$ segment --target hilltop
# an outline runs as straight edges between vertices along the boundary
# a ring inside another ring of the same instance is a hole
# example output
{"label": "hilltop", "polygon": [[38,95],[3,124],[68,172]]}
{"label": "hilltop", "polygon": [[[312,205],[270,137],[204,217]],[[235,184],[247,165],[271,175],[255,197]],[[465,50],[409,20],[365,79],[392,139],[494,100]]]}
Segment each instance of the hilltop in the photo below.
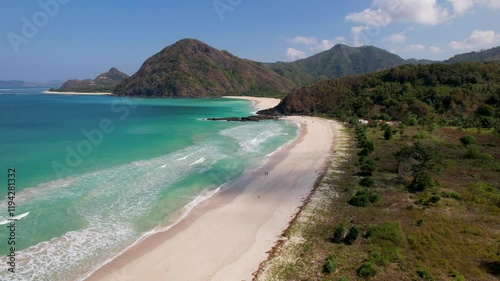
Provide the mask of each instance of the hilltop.
{"label": "hilltop", "polygon": [[95,79],[91,79],[79,80],[78,79],[66,81],[59,89],[51,89],[51,91],[66,92],[81,92],[85,93],[104,92],[112,92],[118,84],[130,76],[126,74],[113,67],[107,72],[98,75]]}
{"label": "hilltop", "polygon": [[299,85],[305,85],[321,80],[338,78],[346,76],[373,72],[394,67],[409,63],[399,56],[379,48],[371,46],[353,47],[341,44],[339,44],[328,50],[304,59],[293,62],[280,62],[269,64],[272,69],[278,73],[290,79]]}
{"label": "hilltop", "polygon": [[220,97],[226,95],[254,95],[281,96],[287,93],[295,87],[294,83],[288,79],[274,72],[264,64],[236,57],[228,52],[218,50],[200,41],[193,39],[183,39],[159,52],[145,61],[139,71],[119,85],[113,93],[120,96],[176,97]]}

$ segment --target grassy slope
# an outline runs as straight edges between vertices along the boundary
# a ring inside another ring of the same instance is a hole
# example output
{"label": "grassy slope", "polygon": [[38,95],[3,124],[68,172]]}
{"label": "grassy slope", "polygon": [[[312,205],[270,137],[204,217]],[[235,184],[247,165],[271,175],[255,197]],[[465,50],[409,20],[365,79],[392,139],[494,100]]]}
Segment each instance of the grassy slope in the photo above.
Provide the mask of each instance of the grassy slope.
{"label": "grassy slope", "polygon": [[[264,264],[257,280],[363,280],[356,272],[363,262],[370,261],[378,271],[373,280],[465,280],[498,280],[500,262],[500,139],[487,132],[479,134],[473,130],[462,130],[454,128],[440,128],[430,131],[422,127],[408,127],[402,134],[396,133],[392,140],[386,141],[380,128],[369,128],[369,138],[375,143],[375,150],[369,158],[376,160],[377,168],[373,175],[376,184],[368,189],[379,194],[381,198],[377,203],[365,208],[350,206],[347,202],[355,192],[366,188],[359,186],[358,150],[351,140],[346,146],[347,155],[330,170],[312,200],[285,235],[290,239],[278,248],[272,258]],[[433,175],[439,185],[428,191],[415,194],[406,192],[405,182],[398,178],[397,165],[393,155],[397,147],[411,143],[417,134],[422,142],[435,147],[446,160],[447,165],[440,175]],[[393,222],[396,230],[391,233],[389,228],[383,228],[390,239],[383,239],[384,233],[368,239],[361,236],[353,245],[335,244],[331,242],[335,227],[341,223],[345,224],[347,230],[352,226],[359,227],[363,236],[369,228]],[[465,159],[466,150],[458,139],[465,135],[474,135],[481,152],[494,156],[481,159]],[[325,259],[332,253],[335,257],[335,271],[329,275],[324,272]],[[419,200],[426,202],[434,193],[440,196],[439,203],[415,204]],[[443,198],[443,192],[456,193],[460,199]],[[403,236],[398,240],[394,239],[398,231]]]}

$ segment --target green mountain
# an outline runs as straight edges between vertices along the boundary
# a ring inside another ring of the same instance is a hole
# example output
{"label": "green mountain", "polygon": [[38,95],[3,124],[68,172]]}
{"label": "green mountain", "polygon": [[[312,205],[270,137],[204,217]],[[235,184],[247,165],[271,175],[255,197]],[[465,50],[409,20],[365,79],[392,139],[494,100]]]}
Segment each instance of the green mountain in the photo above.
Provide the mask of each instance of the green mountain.
{"label": "green mountain", "polygon": [[51,89],[52,91],[67,92],[81,92],[86,93],[103,92],[107,92],[111,93],[119,83],[130,77],[117,69],[113,67],[107,72],[101,74],[94,79],[78,80],[71,80],[67,81],[58,89]]}
{"label": "green mountain", "polygon": [[218,97],[226,95],[253,95],[282,96],[295,87],[294,83],[286,78],[277,74],[264,64],[239,58],[226,51],[220,51],[194,39],[184,39],[164,49],[147,60],[135,74],[121,83],[113,93],[120,96],[178,97]]}
{"label": "green mountain", "polygon": [[500,62],[500,46],[489,49],[473,52],[466,53],[457,55],[443,62],[449,64],[453,63],[471,61],[478,62],[482,62],[491,61]]}
{"label": "green mountain", "polygon": [[420,66],[405,65],[391,69],[369,74],[348,77],[332,80],[322,81],[313,85],[293,90],[276,108],[260,113],[273,114],[291,114],[318,115],[322,114],[346,120],[351,117],[371,119],[398,120],[404,121],[413,120],[426,124],[435,122],[448,125],[464,125],[475,126],[479,119],[486,126],[495,120],[487,118],[500,118],[500,64],[491,62],[487,63],[466,62],[451,65],[443,64],[435,64]]}
{"label": "green mountain", "polygon": [[409,63],[400,57],[387,51],[372,46],[352,47],[346,45],[338,44],[331,49],[317,54],[308,58],[289,63],[281,62],[268,64],[273,70],[295,82],[296,84],[301,85],[311,84],[320,80],[338,78],[346,76],[373,72],[394,67]]}

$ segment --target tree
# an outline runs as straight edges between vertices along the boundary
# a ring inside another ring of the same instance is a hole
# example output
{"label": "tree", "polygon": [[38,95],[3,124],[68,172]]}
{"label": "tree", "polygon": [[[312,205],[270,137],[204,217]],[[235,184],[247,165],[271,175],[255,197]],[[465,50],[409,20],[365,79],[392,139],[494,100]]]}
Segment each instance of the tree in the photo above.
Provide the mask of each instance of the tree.
{"label": "tree", "polygon": [[393,132],[391,127],[389,126],[388,126],[385,128],[384,135],[385,140],[390,140],[392,138]]}
{"label": "tree", "polygon": [[395,157],[398,162],[398,170],[401,170],[401,166],[405,164],[410,166],[411,173],[413,178],[409,186],[410,191],[416,192],[421,191],[433,185],[432,179],[429,175],[430,172],[438,172],[443,168],[445,163],[439,153],[435,149],[420,142],[416,142],[411,145],[402,147],[395,153]]}
{"label": "tree", "polygon": [[336,258],[335,256],[330,254],[328,258],[326,260],[324,266],[324,271],[326,274],[330,274],[334,272],[335,272],[337,266],[336,263]]}
{"label": "tree", "polygon": [[475,144],[475,140],[476,141],[474,137],[472,136],[464,136],[460,138],[460,142],[465,146],[463,147],[466,147],[471,144]]}
{"label": "tree", "polygon": [[361,165],[360,169],[361,171],[360,175],[363,176],[371,176],[372,174],[375,170],[376,166],[376,162],[370,159],[371,160],[364,160]]}
{"label": "tree", "polygon": [[351,245],[355,242],[358,237],[360,233],[361,232],[359,228],[355,226],[352,226],[349,231],[344,240],[344,243],[347,245]]}

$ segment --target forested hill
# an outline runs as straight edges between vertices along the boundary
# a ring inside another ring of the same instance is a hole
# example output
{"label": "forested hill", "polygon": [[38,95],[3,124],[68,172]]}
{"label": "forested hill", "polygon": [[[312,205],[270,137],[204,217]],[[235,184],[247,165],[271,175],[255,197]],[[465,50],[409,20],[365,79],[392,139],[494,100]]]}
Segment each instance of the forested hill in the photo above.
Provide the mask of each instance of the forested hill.
{"label": "forested hill", "polygon": [[453,63],[470,61],[481,62],[491,61],[500,62],[500,46],[497,47],[485,50],[475,52],[471,52],[457,55],[443,62],[446,63]]}
{"label": "forested hill", "polygon": [[338,78],[350,75],[361,74],[373,72],[409,63],[399,56],[382,49],[371,46],[353,47],[341,44],[338,44],[331,49],[307,58],[293,62],[280,62],[268,64],[270,67],[279,74],[290,79],[298,85],[304,85],[313,83],[321,80]]}
{"label": "forested hill", "polygon": [[220,51],[200,41],[193,39],[184,39],[172,45],[167,47],[147,60],[142,66],[139,71],[119,85],[118,85],[113,94],[121,96],[177,97],[219,97],[225,95],[237,95],[282,96],[290,92],[296,85],[288,79],[274,72],[264,64],[239,58],[226,51]]}
{"label": "forested hill", "polygon": [[318,115],[323,114],[342,119],[353,117],[372,119],[397,120],[409,122],[431,123],[435,122],[450,125],[471,125],[476,126],[478,122],[482,122],[484,126],[491,126],[500,115],[500,63],[473,63],[469,62],[450,65],[442,64],[434,64],[422,66],[403,65],[392,69],[370,74],[346,77],[338,79],[323,81],[313,85],[294,90],[275,108],[264,113]]}
{"label": "forested hill", "polygon": [[69,80],[64,83],[59,89],[51,89],[51,91],[68,92],[74,92],[89,93],[102,92],[111,93],[115,88],[118,84],[128,77],[128,75],[124,73],[113,67],[107,72],[101,74],[94,79],[78,80]]}

